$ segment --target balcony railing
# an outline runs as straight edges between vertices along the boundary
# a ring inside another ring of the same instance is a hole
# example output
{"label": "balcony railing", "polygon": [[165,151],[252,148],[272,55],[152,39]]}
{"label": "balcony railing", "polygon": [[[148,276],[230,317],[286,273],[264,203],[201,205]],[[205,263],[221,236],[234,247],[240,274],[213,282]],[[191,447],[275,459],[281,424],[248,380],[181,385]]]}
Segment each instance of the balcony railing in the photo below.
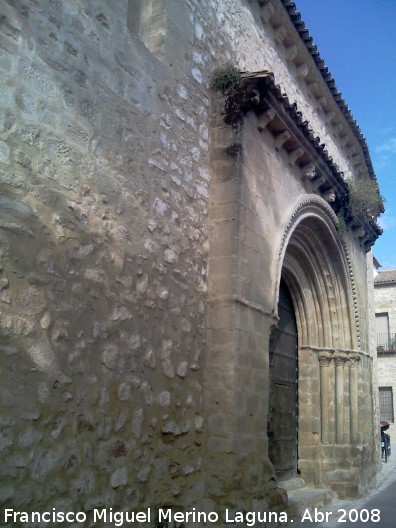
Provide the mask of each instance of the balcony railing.
{"label": "balcony railing", "polygon": [[377,333],[377,352],[381,353],[388,352],[396,352],[396,334],[388,333]]}

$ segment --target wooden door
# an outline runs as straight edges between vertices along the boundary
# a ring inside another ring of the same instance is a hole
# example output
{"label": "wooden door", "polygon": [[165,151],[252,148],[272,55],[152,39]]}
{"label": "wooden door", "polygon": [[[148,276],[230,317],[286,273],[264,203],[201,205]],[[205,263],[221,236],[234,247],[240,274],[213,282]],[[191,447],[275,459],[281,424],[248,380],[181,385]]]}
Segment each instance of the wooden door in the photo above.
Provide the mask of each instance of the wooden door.
{"label": "wooden door", "polygon": [[279,322],[271,334],[269,350],[270,368],[270,392],[268,425],[269,457],[273,464],[278,477],[285,478],[294,477],[297,473],[298,445],[298,340],[295,313],[291,297],[286,284],[281,280],[278,310]]}

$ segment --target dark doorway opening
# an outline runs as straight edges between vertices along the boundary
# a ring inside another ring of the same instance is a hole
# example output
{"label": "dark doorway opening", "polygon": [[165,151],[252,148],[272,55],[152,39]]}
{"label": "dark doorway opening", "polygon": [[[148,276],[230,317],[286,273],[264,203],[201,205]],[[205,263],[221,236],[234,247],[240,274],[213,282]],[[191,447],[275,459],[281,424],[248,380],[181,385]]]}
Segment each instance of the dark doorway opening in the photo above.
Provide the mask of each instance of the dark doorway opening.
{"label": "dark doorway opening", "polygon": [[270,389],[268,423],[269,457],[274,466],[278,479],[292,478],[297,475],[298,449],[298,339],[295,312],[291,296],[285,282],[281,280],[280,286],[278,310],[279,322],[271,334],[269,347],[270,375]]}

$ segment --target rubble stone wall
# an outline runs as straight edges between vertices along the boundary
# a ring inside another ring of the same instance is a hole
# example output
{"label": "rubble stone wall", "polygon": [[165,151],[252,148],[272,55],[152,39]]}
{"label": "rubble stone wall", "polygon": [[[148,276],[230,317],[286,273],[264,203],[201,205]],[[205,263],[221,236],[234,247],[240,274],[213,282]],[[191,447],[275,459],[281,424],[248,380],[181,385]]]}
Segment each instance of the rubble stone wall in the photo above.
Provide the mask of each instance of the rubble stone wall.
{"label": "rubble stone wall", "polygon": [[158,60],[127,28],[127,2],[40,2],[2,2],[1,67],[1,273],[2,295],[0,324],[2,337],[1,399],[2,501],[13,506],[43,505],[92,507],[117,504],[132,507],[172,502],[188,490],[199,497],[203,451],[202,364],[205,342],[206,286],[208,229],[206,224],[209,177],[207,169],[209,98],[201,79],[193,78],[203,57],[188,43],[194,36],[190,7],[184,3],[174,6],[168,16],[178,30],[179,46],[186,47],[187,58],[173,67]]}
{"label": "rubble stone wall", "polygon": [[[0,6],[0,314],[1,350],[0,397],[1,500],[6,506],[20,509],[120,507],[135,508],[160,504],[191,505],[207,496],[221,497],[225,490],[214,480],[205,483],[203,467],[213,463],[207,455],[208,428],[217,427],[224,417],[207,414],[204,366],[215,357],[216,348],[207,348],[225,336],[218,330],[207,335],[209,252],[216,253],[216,243],[209,244],[209,207],[220,187],[212,186],[213,167],[210,76],[214,67],[230,60],[242,70],[269,69],[324,142],[335,161],[347,175],[351,170],[349,159],[334,138],[294,67],[259,20],[256,3],[237,0],[161,0],[149,2],[157,29],[153,35],[144,19],[136,23],[136,13],[146,4],[135,1],[6,0]],[[269,162],[268,171],[276,170],[266,196],[259,197],[261,240],[250,230],[237,235],[264,255],[281,238],[287,215],[284,208],[304,192],[298,179],[281,167],[286,162],[275,155]],[[267,404],[266,379],[260,368],[266,360],[270,323],[239,308],[238,345],[251,362],[244,377],[235,379],[240,394],[244,382],[252,383],[245,409],[255,408],[258,394],[263,413]],[[255,449],[266,453],[265,415],[257,417],[253,430],[261,432],[255,446],[231,445],[230,452],[246,449],[252,489],[257,485]],[[264,276],[275,280],[274,269],[260,270],[254,260],[248,263],[255,279],[245,283],[247,297],[265,292]],[[367,277],[360,264],[356,267],[357,279],[362,285]],[[274,476],[270,465],[262,467],[266,482]],[[239,491],[246,482],[233,481],[234,490]],[[366,302],[363,285],[357,299]],[[359,243],[350,239],[359,257]],[[226,359],[216,372],[229,367]],[[227,240],[227,226],[220,236]]]}

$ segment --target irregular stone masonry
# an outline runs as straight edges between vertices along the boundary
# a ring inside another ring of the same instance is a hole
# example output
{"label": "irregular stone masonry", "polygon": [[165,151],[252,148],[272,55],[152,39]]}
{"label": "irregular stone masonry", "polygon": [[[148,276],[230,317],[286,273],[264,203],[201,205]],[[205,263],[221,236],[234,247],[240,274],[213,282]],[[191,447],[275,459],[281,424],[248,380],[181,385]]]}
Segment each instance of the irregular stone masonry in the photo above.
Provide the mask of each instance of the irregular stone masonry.
{"label": "irregular stone masonry", "polygon": [[[277,318],[276,297],[282,267],[278,255],[289,256],[287,243],[304,214],[315,215],[313,226],[302,224],[302,234],[323,224],[339,259],[346,258],[341,280],[330,275],[335,268],[322,266],[329,318],[317,332],[327,336],[333,331],[351,352],[365,356],[358,380],[359,408],[371,408],[367,396],[371,373],[366,311],[367,299],[365,254],[358,237],[345,233],[346,253],[340,245],[335,216],[314,183],[315,170],[303,170],[284,148],[276,148],[272,130],[259,130],[254,112],[247,116],[240,155],[232,161],[224,149],[235,142],[235,134],[224,126],[218,100],[209,87],[212,69],[230,60],[242,71],[269,71],[327,149],[335,165],[347,176],[355,174],[351,148],[364,161],[365,157],[332,97],[321,93],[328,88],[280,1],[198,0],[105,1],[5,0],[0,7],[0,329],[1,333],[0,410],[1,502],[8,508],[89,512],[96,508],[136,509],[162,506],[193,507],[212,512],[223,506],[284,510],[284,494],[275,487],[273,467],[267,456],[268,340]],[[359,438],[368,438],[363,446],[327,446],[318,460],[319,398],[317,348],[307,355],[300,384],[312,400],[301,423],[305,452],[302,467],[310,479],[327,479],[340,494],[360,494],[372,480],[374,452],[370,416],[360,419]],[[340,464],[362,456],[366,467],[341,483],[334,477]],[[343,332],[340,314],[331,319],[339,306],[350,327]],[[333,106],[337,120],[328,119]],[[347,288],[354,286],[352,300]]]}
{"label": "irregular stone masonry", "polygon": [[[79,503],[88,509],[97,504],[154,504],[158,493],[166,503],[199,485],[204,427],[201,376],[206,295],[208,173],[198,160],[208,152],[208,123],[209,101],[199,83],[191,76],[157,74],[165,69],[126,28],[127,2],[80,2],[69,4],[51,0],[37,4],[17,2],[2,5],[1,63],[2,125],[1,139],[2,227],[1,233],[2,277],[1,329],[3,358],[1,444],[6,482],[2,487],[2,500],[15,505],[55,503],[60,508]],[[187,40],[190,10],[187,5],[178,13]]]}

